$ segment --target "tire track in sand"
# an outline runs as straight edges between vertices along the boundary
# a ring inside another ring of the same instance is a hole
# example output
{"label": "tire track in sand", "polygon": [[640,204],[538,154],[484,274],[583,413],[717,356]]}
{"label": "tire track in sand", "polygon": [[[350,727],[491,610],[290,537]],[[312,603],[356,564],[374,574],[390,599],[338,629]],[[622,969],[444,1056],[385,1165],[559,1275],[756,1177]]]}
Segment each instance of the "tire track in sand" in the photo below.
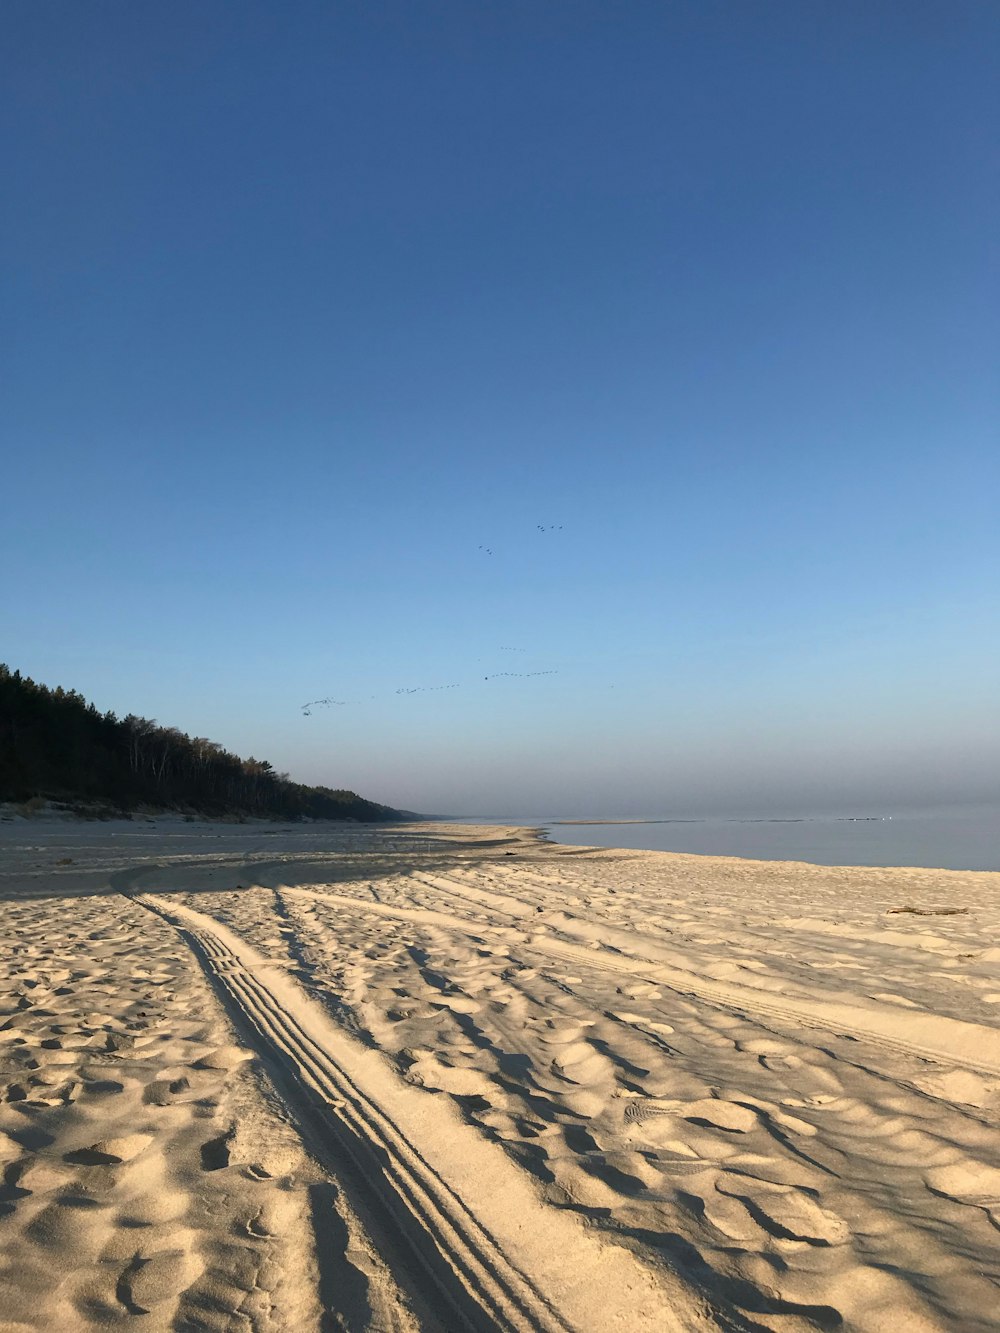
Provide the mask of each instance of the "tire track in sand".
{"label": "tire track in sand", "polygon": [[[678,951],[649,938],[557,910],[540,914],[525,905],[536,929],[507,925],[492,926],[429,908],[410,908],[366,901],[324,890],[287,887],[282,892],[351,907],[362,912],[440,926],[481,938],[491,934],[507,944],[515,933],[526,946],[559,959],[649,981],[719,1007],[836,1033],[902,1054],[996,1076],[1000,1074],[1000,1031],[983,1025],[923,1012],[912,1015],[888,1004],[847,1002],[837,997],[813,1000],[806,997],[783,995],[780,999],[751,985],[710,980],[682,965],[687,961]],[[552,938],[551,930],[586,940],[586,945]],[[508,906],[499,909],[505,916],[514,917]],[[475,897],[480,901],[488,896],[480,890]]]}
{"label": "tire track in sand", "polygon": [[311,1109],[387,1216],[398,1247],[417,1262],[417,1286],[433,1311],[448,1306],[441,1325],[479,1333],[566,1333],[593,1328],[593,1310],[602,1308],[602,1329],[653,1328],[668,1333],[718,1326],[705,1317],[699,1301],[680,1286],[668,1295],[667,1284],[625,1250],[597,1242],[575,1220],[545,1206],[505,1154],[469,1128],[444,1100],[405,1084],[380,1057],[337,1028],[292,978],[214,919],[158,896],[138,895],[132,899],[175,926],[244,1026],[253,1033],[257,1055],[283,1072],[293,1092],[291,1110]]}

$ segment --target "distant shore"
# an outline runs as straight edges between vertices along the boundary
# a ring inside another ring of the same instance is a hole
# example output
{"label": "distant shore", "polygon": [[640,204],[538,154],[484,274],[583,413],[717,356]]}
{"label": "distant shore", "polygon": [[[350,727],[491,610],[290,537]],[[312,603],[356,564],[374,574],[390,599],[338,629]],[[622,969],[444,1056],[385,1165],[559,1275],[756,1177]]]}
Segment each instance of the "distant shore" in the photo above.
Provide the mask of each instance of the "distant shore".
{"label": "distant shore", "polygon": [[684,818],[615,818],[565,819],[548,821],[551,825],[568,826],[580,826],[684,824],[698,824],[715,822],[749,824],[792,824],[814,822],[861,822],[872,823],[890,821],[892,816],[834,816],[764,817],[704,816]]}
{"label": "distant shore", "polygon": [[628,819],[566,819],[549,821],[553,825],[563,826],[612,825],[642,825],[704,822],[703,820],[689,819],[644,819],[630,818]]}
{"label": "distant shore", "polygon": [[833,815],[791,818],[677,818],[562,819],[543,822],[552,840],[565,845],[594,845],[711,856],[724,856],[767,861],[794,861],[820,865],[909,866],[975,871],[1000,871],[1000,811],[982,810],[962,814],[898,815],[894,817]]}

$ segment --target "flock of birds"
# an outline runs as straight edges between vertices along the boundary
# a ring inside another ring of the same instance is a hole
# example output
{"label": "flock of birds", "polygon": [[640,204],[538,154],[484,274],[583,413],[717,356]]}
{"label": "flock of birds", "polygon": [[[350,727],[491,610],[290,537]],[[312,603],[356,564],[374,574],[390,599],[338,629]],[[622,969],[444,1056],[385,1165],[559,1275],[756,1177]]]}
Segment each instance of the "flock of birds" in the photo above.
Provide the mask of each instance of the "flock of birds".
{"label": "flock of birds", "polygon": [[[552,524],[546,525],[540,524],[536,524],[536,529],[541,533],[561,532],[563,529],[563,524]],[[489,556],[493,556],[495,552],[493,548],[484,544],[480,544],[477,549]]]}
{"label": "flock of birds", "polygon": [[[301,715],[309,717],[315,709],[341,707],[377,699],[380,695],[370,695],[367,700],[346,700],[329,697],[312,700],[300,706]],[[484,682],[502,679],[525,679],[558,674],[557,668],[522,672],[504,671],[487,674],[483,678]],[[391,692],[396,696],[406,696],[461,688],[462,681],[430,686],[400,687]],[[563,524],[535,524],[540,533],[562,532]],[[526,648],[506,645],[499,648],[499,652],[516,653],[526,653]],[[477,548],[489,556],[495,555],[493,548],[482,544]]]}
{"label": "flock of birds", "polygon": [[[358,699],[354,700],[346,700],[327,697],[307,702],[300,706],[303,716],[309,717],[315,709],[347,706],[367,701]],[[501,679],[523,679],[558,674],[558,669],[544,669],[525,672],[504,671],[491,673],[483,677],[484,682]],[[405,696],[456,689],[462,687],[462,681],[431,686],[400,687],[391,692],[393,696]],[[389,696],[369,695],[368,700]]]}

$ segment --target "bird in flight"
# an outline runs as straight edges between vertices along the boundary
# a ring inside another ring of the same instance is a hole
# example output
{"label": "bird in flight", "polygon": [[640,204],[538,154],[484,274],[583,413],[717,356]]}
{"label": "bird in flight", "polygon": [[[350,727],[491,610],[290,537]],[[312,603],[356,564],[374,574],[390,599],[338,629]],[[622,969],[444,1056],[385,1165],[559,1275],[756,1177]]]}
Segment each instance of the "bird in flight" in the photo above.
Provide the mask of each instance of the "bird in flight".
{"label": "bird in flight", "polygon": [[525,679],[526,678],[542,676],[553,674],[558,674],[558,669],[550,669],[548,670],[526,672],[500,672],[485,676],[483,680],[488,681],[492,679],[507,678]]}
{"label": "bird in flight", "polygon": [[[461,687],[462,682],[450,682],[432,686],[410,687],[399,687],[393,692],[397,696],[410,696],[422,693],[453,690]],[[483,676],[484,681],[502,679],[524,679],[559,674],[557,669],[522,672],[505,671]],[[360,703],[360,700],[345,701],[329,697],[314,700],[300,706],[302,716],[311,717],[314,709],[335,706],[346,706],[350,703]],[[371,700],[386,696],[370,695]],[[512,649],[512,651],[527,651],[522,649]]]}

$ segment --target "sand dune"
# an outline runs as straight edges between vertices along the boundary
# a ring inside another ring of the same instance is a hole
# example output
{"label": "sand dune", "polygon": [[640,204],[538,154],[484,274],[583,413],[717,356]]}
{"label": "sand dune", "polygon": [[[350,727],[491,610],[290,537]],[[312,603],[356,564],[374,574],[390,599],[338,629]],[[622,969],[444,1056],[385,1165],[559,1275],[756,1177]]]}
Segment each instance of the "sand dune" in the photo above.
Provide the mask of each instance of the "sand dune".
{"label": "sand dune", "polygon": [[983,1330],[1000,1328],[1000,874],[825,867],[547,846],[526,831],[433,825],[387,828],[195,824],[166,820],[98,825],[19,820],[0,823],[0,906],[7,943],[0,966],[0,1251],[4,1293],[0,1329],[104,1328],[457,1330]]}

